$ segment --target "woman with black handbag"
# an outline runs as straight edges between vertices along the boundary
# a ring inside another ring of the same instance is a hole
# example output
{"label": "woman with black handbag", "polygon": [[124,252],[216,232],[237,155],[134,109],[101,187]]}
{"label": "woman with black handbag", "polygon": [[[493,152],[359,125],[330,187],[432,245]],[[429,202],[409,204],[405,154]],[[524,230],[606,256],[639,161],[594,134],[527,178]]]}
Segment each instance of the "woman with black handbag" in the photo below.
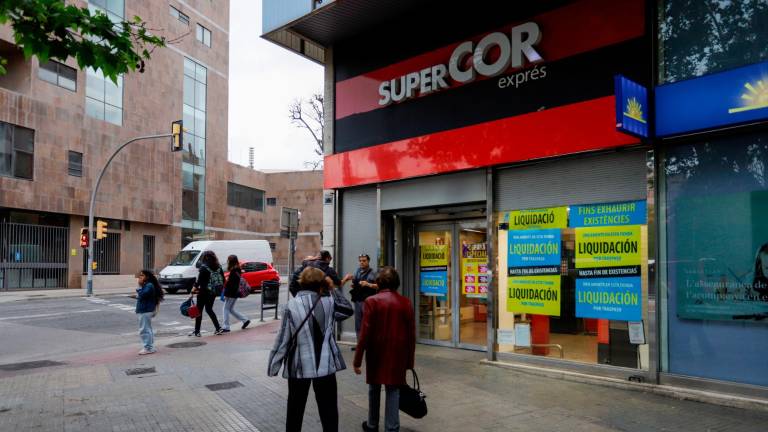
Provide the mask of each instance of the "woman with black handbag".
{"label": "woman with black handbag", "polygon": [[385,266],[379,270],[376,281],[379,291],[376,295],[367,298],[364,303],[363,319],[355,352],[354,367],[355,374],[361,374],[361,367],[364,354],[366,362],[366,381],[369,385],[369,407],[368,420],[361,424],[364,431],[378,431],[381,385],[385,386],[386,399],[385,406],[385,431],[399,431],[400,387],[406,385],[406,372],[414,367],[415,349],[415,320],[413,307],[409,299],[397,293],[400,283],[399,275],[393,267]]}
{"label": "woman with black handbag", "polygon": [[292,432],[301,430],[306,403],[310,385],[314,388],[315,396],[322,425],[324,432],[338,432],[337,383],[335,373],[346,368],[344,361],[334,336],[335,325],[353,314],[353,307],[340,291],[332,288],[323,272],[315,268],[309,267],[301,272],[299,279],[300,290],[289,300],[283,316],[281,328],[269,357],[268,376],[276,376],[283,366],[283,377],[288,379],[288,402],[286,418],[286,431]]}

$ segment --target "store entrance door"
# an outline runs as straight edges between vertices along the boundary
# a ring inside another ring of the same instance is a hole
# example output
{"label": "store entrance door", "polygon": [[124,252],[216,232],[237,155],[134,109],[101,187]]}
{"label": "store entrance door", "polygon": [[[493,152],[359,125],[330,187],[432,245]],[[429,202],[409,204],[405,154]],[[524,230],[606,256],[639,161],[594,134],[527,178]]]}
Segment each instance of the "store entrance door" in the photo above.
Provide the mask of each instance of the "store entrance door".
{"label": "store entrance door", "polygon": [[418,340],[422,343],[481,350],[485,350],[487,345],[487,292],[489,288],[486,221],[481,219],[455,222],[421,224],[417,225],[416,279],[414,285],[419,289],[415,292],[418,324]]}

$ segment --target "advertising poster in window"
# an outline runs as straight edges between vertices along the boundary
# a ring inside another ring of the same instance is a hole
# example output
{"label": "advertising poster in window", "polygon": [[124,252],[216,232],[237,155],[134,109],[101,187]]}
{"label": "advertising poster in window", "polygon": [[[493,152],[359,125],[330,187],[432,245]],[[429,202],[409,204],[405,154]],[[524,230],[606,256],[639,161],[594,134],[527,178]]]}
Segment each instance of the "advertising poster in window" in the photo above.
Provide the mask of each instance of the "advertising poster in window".
{"label": "advertising poster in window", "polygon": [[535,229],[556,228],[558,229],[567,227],[568,215],[568,206],[558,207],[533,209],[517,210],[508,212],[505,216],[505,221],[508,225],[508,230],[520,230]]}
{"label": "advertising poster in window", "polygon": [[422,295],[433,296],[446,296],[448,283],[448,259],[449,250],[447,245],[422,245],[420,248],[420,291]]}
{"label": "advertising poster in window", "polygon": [[[516,313],[527,313],[552,316],[560,316],[560,296],[561,280],[560,276],[561,256],[561,232],[559,228],[547,229],[509,230],[507,237],[508,241],[507,254],[507,274],[508,278],[507,291],[507,310]],[[541,208],[537,215],[551,214],[557,219],[557,212],[548,212]],[[567,222],[567,211],[564,215]]]}
{"label": "advertising poster in window", "polygon": [[576,289],[576,317],[593,318],[626,321],[640,321],[642,316],[641,253],[641,227],[637,225],[599,227],[575,228],[576,249],[575,254],[575,265],[577,270]]}
{"label": "advertising poster in window", "polygon": [[461,274],[462,292],[467,298],[487,298],[489,278],[488,273],[488,267],[487,248],[486,243],[475,243],[471,244],[462,244]]}

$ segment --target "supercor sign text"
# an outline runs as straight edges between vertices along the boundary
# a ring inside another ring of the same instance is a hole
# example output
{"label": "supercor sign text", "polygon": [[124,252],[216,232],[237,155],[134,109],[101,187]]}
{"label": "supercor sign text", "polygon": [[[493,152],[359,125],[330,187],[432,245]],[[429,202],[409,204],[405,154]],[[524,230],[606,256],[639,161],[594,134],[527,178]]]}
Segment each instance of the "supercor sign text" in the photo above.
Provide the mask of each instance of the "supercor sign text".
{"label": "supercor sign text", "polygon": [[[496,32],[489,33],[477,42],[465,41],[458,44],[451,54],[447,64],[437,64],[381,82],[379,86],[379,105],[384,106],[449,88],[454,84],[458,85],[473,82],[479,75],[485,77],[494,77],[506,72],[511,68],[515,69],[524,67],[526,63],[535,64],[544,60],[535,47],[541,39],[541,31],[538,24],[533,21],[511,27],[510,33]],[[546,76],[546,68],[529,71],[543,78]],[[503,86],[501,80],[499,86]]]}

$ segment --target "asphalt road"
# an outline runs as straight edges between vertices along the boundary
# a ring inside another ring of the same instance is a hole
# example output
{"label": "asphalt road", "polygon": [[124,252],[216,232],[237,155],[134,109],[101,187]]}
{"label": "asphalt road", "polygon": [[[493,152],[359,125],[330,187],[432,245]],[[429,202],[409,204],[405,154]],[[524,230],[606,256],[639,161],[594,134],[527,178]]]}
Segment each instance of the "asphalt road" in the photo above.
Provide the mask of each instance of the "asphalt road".
{"label": "asphalt road", "polygon": [[[0,303],[0,364],[42,359],[55,360],[57,356],[84,351],[134,343],[140,349],[137,318],[135,312],[135,300],[127,295],[43,299]],[[180,314],[179,305],[189,297],[185,294],[167,295],[160,308],[160,313],[152,322],[158,339],[185,335],[193,330],[194,321]],[[237,302],[236,309],[256,322],[259,318],[260,295],[252,295]],[[203,335],[213,333],[213,325],[205,314],[202,329]],[[214,307],[220,322],[222,318],[221,310],[223,303],[217,300]],[[240,323],[232,318],[231,327],[234,333],[240,329]],[[274,317],[274,310],[265,311],[265,316]]]}

